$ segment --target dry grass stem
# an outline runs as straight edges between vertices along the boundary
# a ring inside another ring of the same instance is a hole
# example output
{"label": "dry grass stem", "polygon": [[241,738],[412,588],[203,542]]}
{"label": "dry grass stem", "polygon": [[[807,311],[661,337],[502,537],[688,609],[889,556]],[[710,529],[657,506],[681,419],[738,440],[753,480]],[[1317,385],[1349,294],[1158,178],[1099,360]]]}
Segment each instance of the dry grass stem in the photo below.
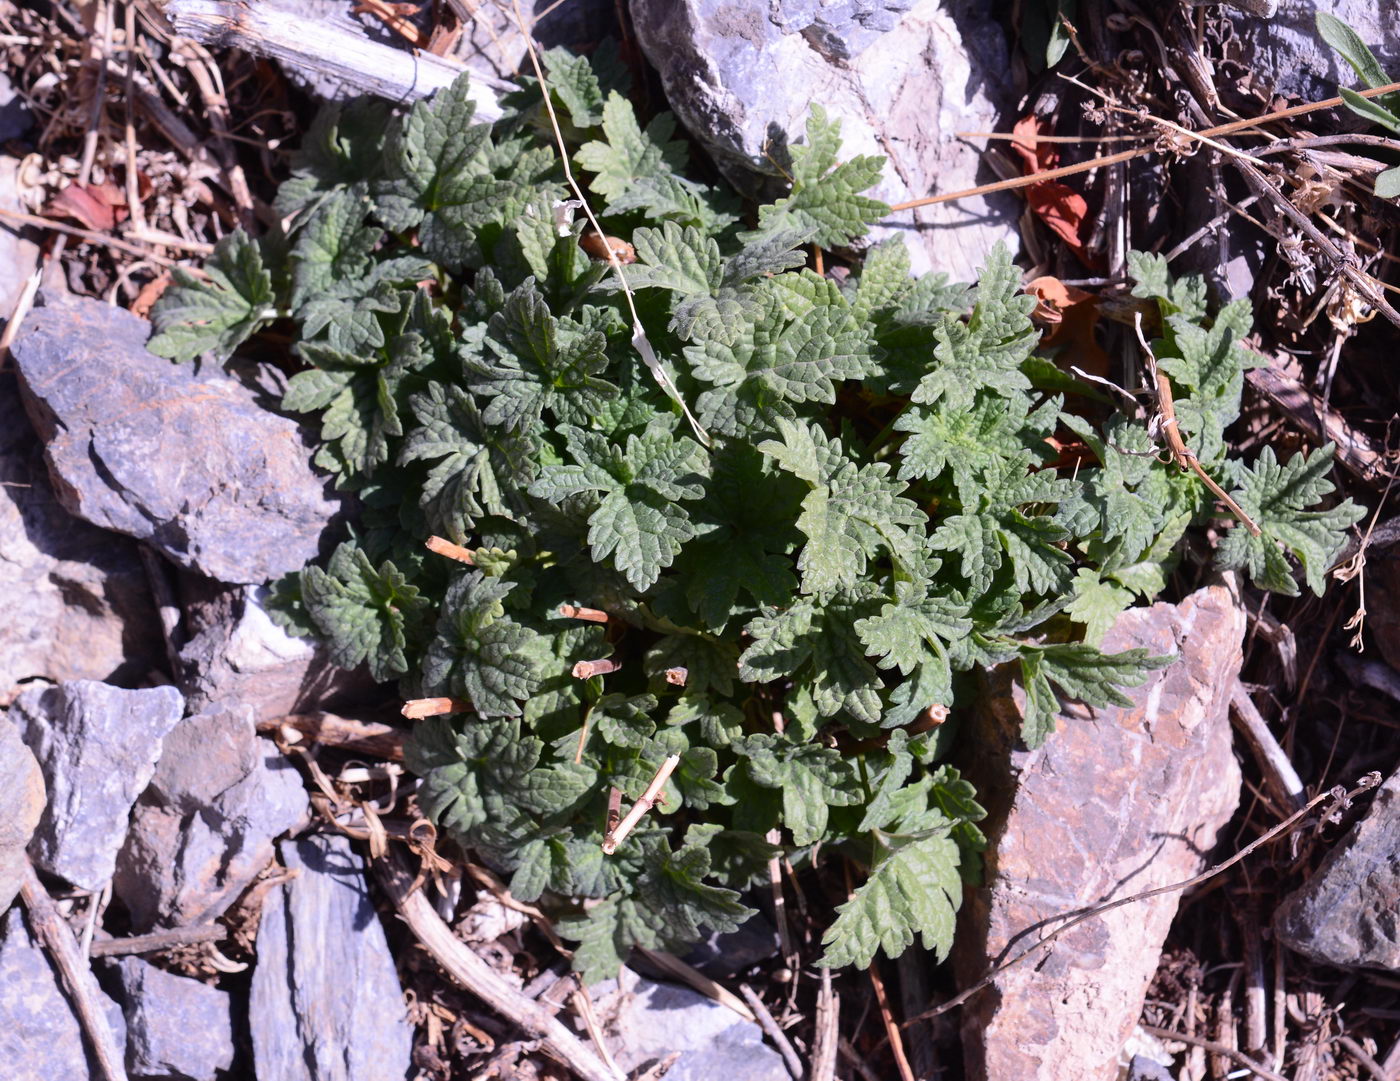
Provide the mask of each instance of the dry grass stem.
{"label": "dry grass stem", "polygon": [[906,1054],[900,1027],[893,1015],[879,970],[879,963],[877,959],[870,964],[868,971],[873,986],[880,1015],[902,1081],[915,1081],[913,1071]]}
{"label": "dry grass stem", "polygon": [[656,968],[681,981],[726,1007],[750,1023],[757,1023],[757,1017],[745,1002],[727,989],[686,962],[667,952],[636,946],[634,950]]}
{"label": "dry grass stem", "polygon": [[[639,318],[633,293],[616,250],[608,244],[606,253],[608,261],[619,281],[631,316],[633,331],[632,342],[654,379],[674,402],[679,405],[697,438],[707,448],[713,443],[692,413],[674,382],[661,364]],[[568,151],[553,104],[549,83],[543,71],[531,31],[527,25],[518,0],[511,0],[519,29],[524,38],[533,70],[543,91],[542,98],[554,134],[563,172],[570,189],[581,206],[594,232],[600,236],[606,236],[585,193],[573,174]]]}

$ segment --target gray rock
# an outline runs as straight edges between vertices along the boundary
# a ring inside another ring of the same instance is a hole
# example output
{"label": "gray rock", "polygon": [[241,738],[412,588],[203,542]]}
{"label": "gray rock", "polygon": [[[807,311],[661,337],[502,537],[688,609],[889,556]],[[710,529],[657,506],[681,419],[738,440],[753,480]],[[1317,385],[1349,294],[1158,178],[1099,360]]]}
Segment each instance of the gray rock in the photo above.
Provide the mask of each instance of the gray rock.
{"label": "gray rock", "polygon": [[267,894],[259,928],[249,1011],[256,1075],[266,1081],[401,1081],[411,1073],[412,1027],[404,1019],[402,992],[381,924],[368,894],[364,863],[343,836],[314,835],[302,840],[284,842],[279,849],[287,868],[298,873]]}
{"label": "gray rock", "polygon": [[234,1053],[229,994],[199,981],[169,973],[136,957],[125,957],[110,966],[119,984],[119,994],[127,1030],[126,1067],[133,1077],[170,1079],[174,1081],[213,1081],[218,1071],[230,1069]]}
{"label": "gray rock", "polygon": [[[0,73],[0,143],[23,136],[33,125],[33,115],[24,97],[16,90],[8,77]],[[7,314],[10,309],[5,307]]]}
{"label": "gray rock", "polygon": [[[1197,590],[1178,605],[1161,603],[1123,613],[1104,639],[1105,653],[1144,646],[1150,655],[1178,655],[1175,663],[1151,673],[1142,686],[1125,690],[1132,705],[1095,708],[1073,703],[1062,710],[1054,733],[1035,751],[1019,745],[1023,691],[1003,670],[994,673],[964,742],[971,757],[963,765],[989,815],[983,825],[989,841],[984,887],[967,892],[952,952],[958,979],[969,986],[1035,929],[1066,912],[1187,879],[1206,865],[1217,836],[1239,803],[1240,783],[1228,714],[1231,687],[1239,672],[1245,615],[1234,593],[1224,585]],[[1118,1058],[1137,1021],[1181,895],[1170,892],[1114,910],[1068,930],[1034,958],[998,975],[988,993],[972,999],[963,1012],[962,1035],[968,1081],[1095,1081],[1118,1076]]]}
{"label": "gray rock", "polygon": [[777,931],[765,914],[757,912],[736,930],[731,932],[711,932],[708,937],[693,947],[683,960],[715,979],[720,980],[732,978],[749,967],[776,955],[780,949]]}
{"label": "gray rock", "polygon": [[1279,94],[1305,100],[1319,100],[1336,95],[1337,85],[1359,88],[1359,80],[1350,67],[1318,34],[1315,23],[1316,12],[1328,12],[1349,24],[1392,76],[1400,71],[1400,39],[1395,32],[1395,5],[1375,0],[1282,0],[1273,16],[1264,18],[1232,12],[1230,17],[1237,35],[1243,40],[1245,60],[1256,83]]}
{"label": "gray rock", "polygon": [[49,688],[37,687],[25,691],[16,699],[10,714],[39,763],[49,790],[49,802],[29,850],[38,866],[84,889],[101,890],[112,877],[116,856],[126,834],[131,808],[153,774],[163,739],[183,714],[183,699],[173,686],[130,691],[91,681],[76,681]]}
{"label": "gray rock", "polygon": [[[891,157],[875,196],[892,203],[979,184],[980,151],[952,133],[962,130],[990,130],[1013,101],[1007,47],[999,24],[980,0],[837,0],[782,0],[769,4],[736,4],[728,0],[630,0],[638,42],[661,75],[671,107],[741,190],[755,188],[755,173],[773,177],[783,144],[803,140],[810,105],[817,101],[842,122],[842,159],[863,153]],[[906,241],[915,273],[944,270],[956,280],[974,280],[996,241],[1018,248],[1017,201],[972,199],[907,212],[871,230],[872,242],[898,235]]]}
{"label": "gray rock", "polygon": [[1400,772],[1396,772],[1379,788],[1368,811],[1347,837],[1335,847],[1308,881],[1286,898],[1275,915],[1274,928],[1280,939],[1293,949],[1313,959],[1335,965],[1400,970],[1400,822]]}
{"label": "gray rock", "polygon": [[[513,10],[509,4],[481,4],[474,9],[473,18],[462,25],[462,34],[453,52],[473,72],[500,79],[513,79],[518,72],[530,70],[524,39],[517,29]],[[531,21],[534,39],[545,48],[561,45],[576,53],[583,47],[608,40],[619,41],[622,36],[618,28],[618,8],[614,0],[573,0],[561,5],[552,0],[530,0],[520,5]]]}
{"label": "gray rock", "polygon": [[[0,1057],[7,1081],[53,1081],[101,1077],[95,1063],[91,1059],[75,1013],[44,950],[32,939],[19,905],[0,919],[3,936],[0,940]],[[91,975],[85,974],[92,999],[105,1011],[120,1046],[124,1041],[125,1024],[119,1006],[104,995]]]}
{"label": "gray rock", "polygon": [[244,704],[228,704],[184,719],[167,735],[145,798],[182,814],[192,814],[218,804],[221,798],[262,764],[252,710]]}
{"label": "gray rock", "polygon": [[[90,525],[66,512],[54,496],[43,460],[42,447],[25,417],[13,373],[0,374],[0,554],[0,597],[4,598],[5,619],[0,620],[0,704],[12,699],[21,681],[42,678],[54,682],[93,678],[127,686],[143,679],[153,668],[165,665],[160,626],[135,543]],[[0,231],[0,268],[4,265],[4,233]]]}
{"label": "gray rock", "polygon": [[227,583],[259,583],[299,568],[318,554],[320,538],[341,504],[326,493],[326,481],[314,473],[297,422],[267,410],[254,390],[218,371],[173,364],[145,351],[150,326],[130,313],[80,297],[67,304],[32,311],[13,347],[29,414],[46,445],[46,455],[60,500],[67,509],[92,523],[145,540],[178,565]]}
{"label": "gray rock", "polygon": [[126,906],[135,932],[211,921],[222,913],[272,860],[274,839],[299,825],[306,818],[307,798],[300,776],[271,741],[254,737],[250,710],[246,706],[189,719],[172,737],[173,745],[161,761],[151,785],[137,805],[126,840],[118,857],[112,889]]}
{"label": "gray rock", "polygon": [[670,1081],[788,1081],[789,1076],[780,1054],[765,1043],[761,1029],[712,999],[684,986],[653,981],[624,968],[619,982],[605,981],[590,990],[598,1001],[599,1014],[607,1019],[608,1034],[617,1038],[609,1044],[619,1065],[629,1072],[680,1051],[680,1057],[664,1076]]}
{"label": "gray rock", "polygon": [[249,587],[236,590],[226,613],[208,623],[180,650],[181,686],[192,709],[202,709],[215,702],[233,700],[251,706],[257,721],[317,709],[328,699],[351,690],[368,691],[372,686],[364,672],[346,672],[331,663],[323,642],[293,638],[276,626],[258,600],[263,591]]}
{"label": "gray rock", "polygon": [[24,743],[15,725],[0,713],[0,912],[6,910],[19,890],[27,863],[26,848],[45,809],[46,791],[41,771],[32,753]]}

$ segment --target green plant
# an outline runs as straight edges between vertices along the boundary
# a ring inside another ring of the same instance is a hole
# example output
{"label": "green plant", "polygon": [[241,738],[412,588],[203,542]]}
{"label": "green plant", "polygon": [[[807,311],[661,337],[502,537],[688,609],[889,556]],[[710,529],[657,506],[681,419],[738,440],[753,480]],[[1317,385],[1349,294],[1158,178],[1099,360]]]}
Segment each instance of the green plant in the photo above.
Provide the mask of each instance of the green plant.
{"label": "green plant", "polygon": [[[1341,55],[1370,89],[1378,89],[1393,83],[1372,52],[1346,22],[1326,12],[1318,12],[1314,18],[1320,36]],[[1364,97],[1349,88],[1339,87],[1339,94],[1354,113],[1387,129],[1400,136],[1400,92],[1393,91],[1373,98]],[[1374,191],[1378,197],[1390,199],[1400,197],[1400,165],[1384,170],[1374,178]]]}
{"label": "green plant", "polygon": [[[632,946],[675,947],[746,918],[742,896],[781,849],[798,863],[840,851],[866,872],[826,935],[823,965],[864,964],[915,940],[945,955],[965,876],[976,876],[982,809],[945,756],[985,668],[1019,664],[1027,744],[1049,736],[1061,697],[1106,705],[1170,659],[1096,648],[1118,611],[1163,589],[1183,532],[1215,515],[1200,483],[1153,460],[1144,424],[1117,414],[1096,424],[1062,408],[1069,392],[1100,414],[1096,393],[1042,358],[1017,269],[999,249],[975,287],[911,276],[901,244],[880,244],[845,282],[810,271],[803,245],[846,246],[888,209],[862,194],[878,177],[877,159],[838,160],[839,129],[816,107],[789,164],[791,192],[741,225],[732,198],[687,178],[668,115],[643,126],[584,60],[550,52],[551,93],[609,230],[636,246],[625,272],[642,326],[677,394],[664,390],[642,361],[617,273],[584,255],[532,81],[493,130],[475,124],[460,86],[396,119],[369,104],[329,110],[317,122],[277,208],[293,222],[287,236],[225,238],[209,263],[207,282],[184,274],[157,307],[155,349],[178,359],[227,354],[270,321],[293,327],[303,368],[290,378],[284,407],[320,419],[320,461],[363,505],[354,534],[328,562],[279,585],[283,618],[330,641],[336,662],[399,681],[406,697],[445,696],[470,709],[421,721],[408,751],[424,810],[452,836],[508,874],[516,898],[549,903],[589,975],[613,968]],[[1279,468],[1268,451],[1253,468],[1228,457],[1223,432],[1238,411],[1250,311],[1238,302],[1209,317],[1200,281],[1170,281],[1161,258],[1135,256],[1136,295],[1160,317],[1155,352],[1175,383],[1183,433],[1264,529],[1259,539],[1225,527],[1218,557],[1274,590],[1297,592],[1284,551],[1299,557],[1313,589],[1358,509],[1305,510],[1327,492],[1328,448]],[[610,856],[602,850],[611,790],[636,801],[670,755],[679,759],[659,804]],[[1099,463],[1059,463],[1048,438],[1072,431]],[[473,548],[471,568],[424,552],[431,533]],[[579,605],[607,612],[607,627],[570,618]],[[675,397],[693,406],[693,430]]]}

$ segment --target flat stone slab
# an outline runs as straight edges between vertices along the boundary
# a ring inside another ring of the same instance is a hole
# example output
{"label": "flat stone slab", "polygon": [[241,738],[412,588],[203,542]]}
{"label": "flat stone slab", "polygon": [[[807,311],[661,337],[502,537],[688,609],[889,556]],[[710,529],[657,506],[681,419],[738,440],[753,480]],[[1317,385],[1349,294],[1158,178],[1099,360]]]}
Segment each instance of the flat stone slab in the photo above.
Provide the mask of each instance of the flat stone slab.
{"label": "flat stone slab", "polygon": [[28,860],[26,848],[46,806],[46,788],[40,768],[32,753],[23,741],[17,727],[0,712],[0,913],[7,909],[19,890]]}
{"label": "flat stone slab", "polygon": [[[985,888],[969,891],[953,952],[961,986],[971,986],[993,965],[1048,934],[1053,917],[1183,880],[1199,872],[1238,803],[1240,784],[1228,714],[1231,687],[1238,674],[1246,616],[1229,589],[1219,585],[1198,591],[1178,605],[1160,604],[1123,613],[1102,647],[1109,653],[1142,646],[1155,655],[1178,654],[1178,661],[1152,673],[1142,687],[1126,689],[1133,705],[1098,709],[1075,705],[1061,713],[1055,733],[1034,752],[1019,747],[1021,687],[992,686],[966,743],[981,750],[966,771],[989,813],[985,826],[989,841]],[[1175,892],[1120,907],[1083,922],[1005,973],[964,1007],[963,1036],[969,1078],[979,1081],[1111,1081],[1119,1076],[1119,1056],[1138,1018],[1180,898]]]}
{"label": "flat stone slab", "polygon": [[33,310],[13,347],[30,417],[46,445],[46,456],[59,498],[69,511],[94,524],[145,540],[178,565],[227,583],[259,583],[299,569],[318,554],[321,535],[341,507],[311,466],[312,450],[303,442],[297,422],[271,411],[253,389],[209,366],[176,365],[145,350],[150,325],[127,312],[90,299],[77,298],[60,305]]}
{"label": "flat stone slab", "polygon": [[284,863],[295,875],[267,893],[259,927],[249,1012],[256,1076],[267,1081],[402,1081],[411,1074],[413,1027],[406,1021],[402,991],[379,919],[368,893],[365,863],[343,836],[313,835],[279,846]]}
{"label": "flat stone slab", "polygon": [[234,1055],[230,994],[200,981],[167,972],[136,957],[124,957],[110,965],[120,986],[120,995],[127,1028],[126,1067],[133,1078],[169,1078],[184,1081],[211,1081],[232,1066]]}
{"label": "flat stone slab", "polygon": [[145,679],[152,668],[166,665],[161,627],[136,543],[76,518],[61,506],[52,489],[41,446],[21,405],[17,377],[10,371],[0,373],[0,592],[5,615],[0,621],[0,705],[18,695],[21,681],[42,678],[57,682],[80,679],[104,680],[128,686]]}
{"label": "flat stone slab", "polygon": [[220,916],[274,858],[274,839],[301,824],[307,813],[307,797],[300,774],[271,741],[255,736],[251,708],[243,705],[186,718],[171,734],[151,782],[137,804],[125,842],[117,858],[113,889],[126,907],[137,934],[156,928],[206,923]]}

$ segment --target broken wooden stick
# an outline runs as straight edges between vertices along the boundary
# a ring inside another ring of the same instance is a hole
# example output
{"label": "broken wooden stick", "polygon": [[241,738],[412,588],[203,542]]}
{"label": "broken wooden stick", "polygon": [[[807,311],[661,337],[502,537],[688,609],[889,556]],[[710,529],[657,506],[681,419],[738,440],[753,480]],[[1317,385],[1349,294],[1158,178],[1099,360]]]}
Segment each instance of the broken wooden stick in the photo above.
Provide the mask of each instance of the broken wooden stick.
{"label": "broken wooden stick", "polygon": [[[366,35],[314,18],[298,15],[275,5],[232,0],[167,0],[162,8],[177,34],[216,48],[235,47],[253,55],[270,57],[306,76],[333,80],[352,90],[399,102],[413,102],[448,86],[468,70],[460,63],[430,53],[397,48],[373,41]],[[471,96],[476,106],[476,119],[490,123],[501,118],[500,94],[511,88],[503,82],[471,72]]]}
{"label": "broken wooden stick", "polygon": [[563,617],[601,623],[607,623],[609,618],[606,612],[593,608],[576,606],[568,604],[561,604],[558,609],[558,614]]}
{"label": "broken wooden stick", "polygon": [[434,535],[429,537],[424,546],[435,553],[468,565],[474,565],[474,555],[470,550],[438,536]]}
{"label": "broken wooden stick", "polygon": [[602,849],[605,854],[611,855],[641,819],[660,799],[661,793],[666,782],[679,763],[680,755],[669,755],[661,765],[641,797],[617,827],[606,834],[602,844]]}
{"label": "broken wooden stick", "polygon": [[299,734],[324,746],[338,747],[395,761],[402,761],[406,732],[390,725],[346,718],[328,712],[317,712],[302,714],[291,714],[259,721],[257,727],[260,734],[280,735],[289,742],[297,742],[295,735]]}

